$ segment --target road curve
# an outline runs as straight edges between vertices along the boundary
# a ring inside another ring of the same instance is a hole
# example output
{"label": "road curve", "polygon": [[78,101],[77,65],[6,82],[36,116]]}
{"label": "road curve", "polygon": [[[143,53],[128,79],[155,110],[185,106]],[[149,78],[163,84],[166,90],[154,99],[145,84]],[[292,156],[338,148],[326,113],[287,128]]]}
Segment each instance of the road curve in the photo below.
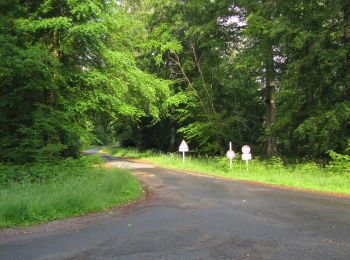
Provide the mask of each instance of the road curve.
{"label": "road curve", "polygon": [[110,161],[108,166],[130,167],[146,187],[147,194],[146,198],[134,204],[99,214],[94,214],[64,221],[53,222],[42,226],[26,229],[0,230],[0,259],[350,259],[350,199],[333,197],[278,189],[196,175],[154,167],[145,164],[131,163],[111,157],[105,157]]}

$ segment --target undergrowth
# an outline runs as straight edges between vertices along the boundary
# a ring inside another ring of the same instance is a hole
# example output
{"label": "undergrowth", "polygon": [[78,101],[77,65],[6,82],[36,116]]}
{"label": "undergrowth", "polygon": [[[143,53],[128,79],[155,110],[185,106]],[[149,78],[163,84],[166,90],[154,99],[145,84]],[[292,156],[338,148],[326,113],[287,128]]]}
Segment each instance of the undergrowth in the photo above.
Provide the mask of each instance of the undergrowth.
{"label": "undergrowth", "polygon": [[0,228],[22,225],[29,225],[79,215],[90,212],[95,212],[128,202],[138,198],[143,194],[142,189],[137,179],[126,170],[120,169],[105,169],[100,164],[101,161],[95,157],[84,157],[80,160],[70,159],[55,163],[18,166],[19,165],[0,165],[1,174],[0,195]]}

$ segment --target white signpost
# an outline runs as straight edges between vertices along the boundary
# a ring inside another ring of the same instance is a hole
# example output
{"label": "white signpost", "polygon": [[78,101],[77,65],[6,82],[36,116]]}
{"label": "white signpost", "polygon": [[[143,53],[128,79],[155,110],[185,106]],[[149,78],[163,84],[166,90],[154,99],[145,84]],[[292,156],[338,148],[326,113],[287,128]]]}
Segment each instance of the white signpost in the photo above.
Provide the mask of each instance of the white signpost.
{"label": "white signpost", "polygon": [[185,161],[185,152],[188,152],[189,150],[188,146],[184,140],[183,139],[179,147],[179,152],[182,152],[183,156],[183,164]]}
{"label": "white signpost", "polygon": [[252,159],[252,156],[250,152],[251,149],[250,148],[248,145],[244,145],[241,150],[242,150],[242,160],[245,160],[246,162],[246,167],[248,171],[248,161]]}
{"label": "white signpost", "polygon": [[232,144],[233,143],[229,142],[229,149],[226,154],[227,157],[230,161],[230,174],[232,171],[232,160],[235,156],[235,154],[233,150],[232,149]]}

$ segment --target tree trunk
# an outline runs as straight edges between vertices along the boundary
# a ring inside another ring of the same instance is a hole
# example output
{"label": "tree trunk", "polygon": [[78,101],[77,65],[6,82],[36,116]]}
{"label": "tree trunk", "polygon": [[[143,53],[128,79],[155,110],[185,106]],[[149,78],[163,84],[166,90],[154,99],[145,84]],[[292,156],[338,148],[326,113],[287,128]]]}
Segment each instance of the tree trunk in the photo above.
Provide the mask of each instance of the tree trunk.
{"label": "tree trunk", "polygon": [[170,119],[171,128],[170,129],[170,151],[172,152],[176,151],[175,145],[176,137],[176,131],[173,118],[172,118],[175,113],[177,112],[175,112],[175,108],[173,105],[171,108],[171,115],[172,115]]}
{"label": "tree trunk", "polygon": [[[55,28],[53,32],[52,31],[51,46],[52,50],[52,54],[55,58],[59,60],[60,58],[60,53],[59,49],[60,45],[59,40],[59,34],[57,30]],[[46,94],[47,103],[52,107],[55,102],[54,92],[50,89],[47,89]]]}
{"label": "tree trunk", "polygon": [[272,44],[269,44],[267,48],[267,54],[265,64],[265,95],[266,117],[266,122],[265,129],[268,135],[266,146],[267,150],[267,156],[271,157],[277,154],[276,138],[271,133],[271,127],[276,120],[276,104],[274,99],[275,89],[275,79],[273,53],[273,49]]}
{"label": "tree trunk", "polygon": [[51,41],[52,47],[52,53],[55,58],[59,59],[60,57],[59,46],[60,48],[59,44],[60,46],[59,37],[59,31],[58,33],[57,29],[54,29],[53,33],[52,34],[52,43]]}
{"label": "tree trunk", "polygon": [[[344,22],[346,25],[344,35],[345,44],[350,44],[350,2],[348,1],[346,5],[344,7]],[[346,100],[350,100],[350,85],[349,81],[347,81],[347,85],[345,91],[345,98]],[[350,50],[348,50],[346,64],[348,65],[347,67],[347,71],[349,71],[350,59]]]}

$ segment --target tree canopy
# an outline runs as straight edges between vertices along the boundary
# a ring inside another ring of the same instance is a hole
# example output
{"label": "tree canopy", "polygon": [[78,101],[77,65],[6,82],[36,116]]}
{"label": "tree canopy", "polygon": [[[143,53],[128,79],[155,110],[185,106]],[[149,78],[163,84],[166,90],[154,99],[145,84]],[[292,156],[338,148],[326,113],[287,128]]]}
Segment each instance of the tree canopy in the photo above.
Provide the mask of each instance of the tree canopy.
{"label": "tree canopy", "polygon": [[116,4],[112,2],[98,1],[45,0],[41,1],[2,1],[0,6],[1,14],[1,50],[0,54],[1,84],[0,120],[1,124],[1,145],[0,156],[3,161],[29,161],[54,158],[58,156],[77,156],[82,143],[94,141],[107,141],[107,136],[115,135],[124,128],[139,121],[146,115],[158,121],[162,100],[169,95],[168,83],[140,69],[137,65],[136,56],[145,35],[144,27]]}
{"label": "tree canopy", "polygon": [[0,160],[21,163],[78,155],[82,144],[118,142],[174,152],[181,138],[185,138],[197,153],[218,154],[224,152],[230,140],[237,146],[250,143],[260,155],[298,156],[313,159],[324,158],[330,150],[348,154],[350,147],[350,7],[347,0],[282,1],[270,0],[255,1],[239,0],[174,0],[116,1],[40,0],[36,1],[0,0],[0,137]]}
{"label": "tree canopy", "polygon": [[[188,139],[198,152],[222,153],[230,140],[238,146],[248,143],[253,145],[260,154],[286,156],[307,156],[311,159],[324,158],[330,150],[346,154],[349,150],[349,74],[349,1],[230,1],[224,0],[192,1],[153,1],[153,11],[149,14],[147,22],[154,49],[145,58],[148,68],[164,78],[172,78],[175,82],[171,85],[174,93],[170,100],[173,106],[172,117],[178,127],[179,135]],[[153,57],[154,63],[148,60]]]}

